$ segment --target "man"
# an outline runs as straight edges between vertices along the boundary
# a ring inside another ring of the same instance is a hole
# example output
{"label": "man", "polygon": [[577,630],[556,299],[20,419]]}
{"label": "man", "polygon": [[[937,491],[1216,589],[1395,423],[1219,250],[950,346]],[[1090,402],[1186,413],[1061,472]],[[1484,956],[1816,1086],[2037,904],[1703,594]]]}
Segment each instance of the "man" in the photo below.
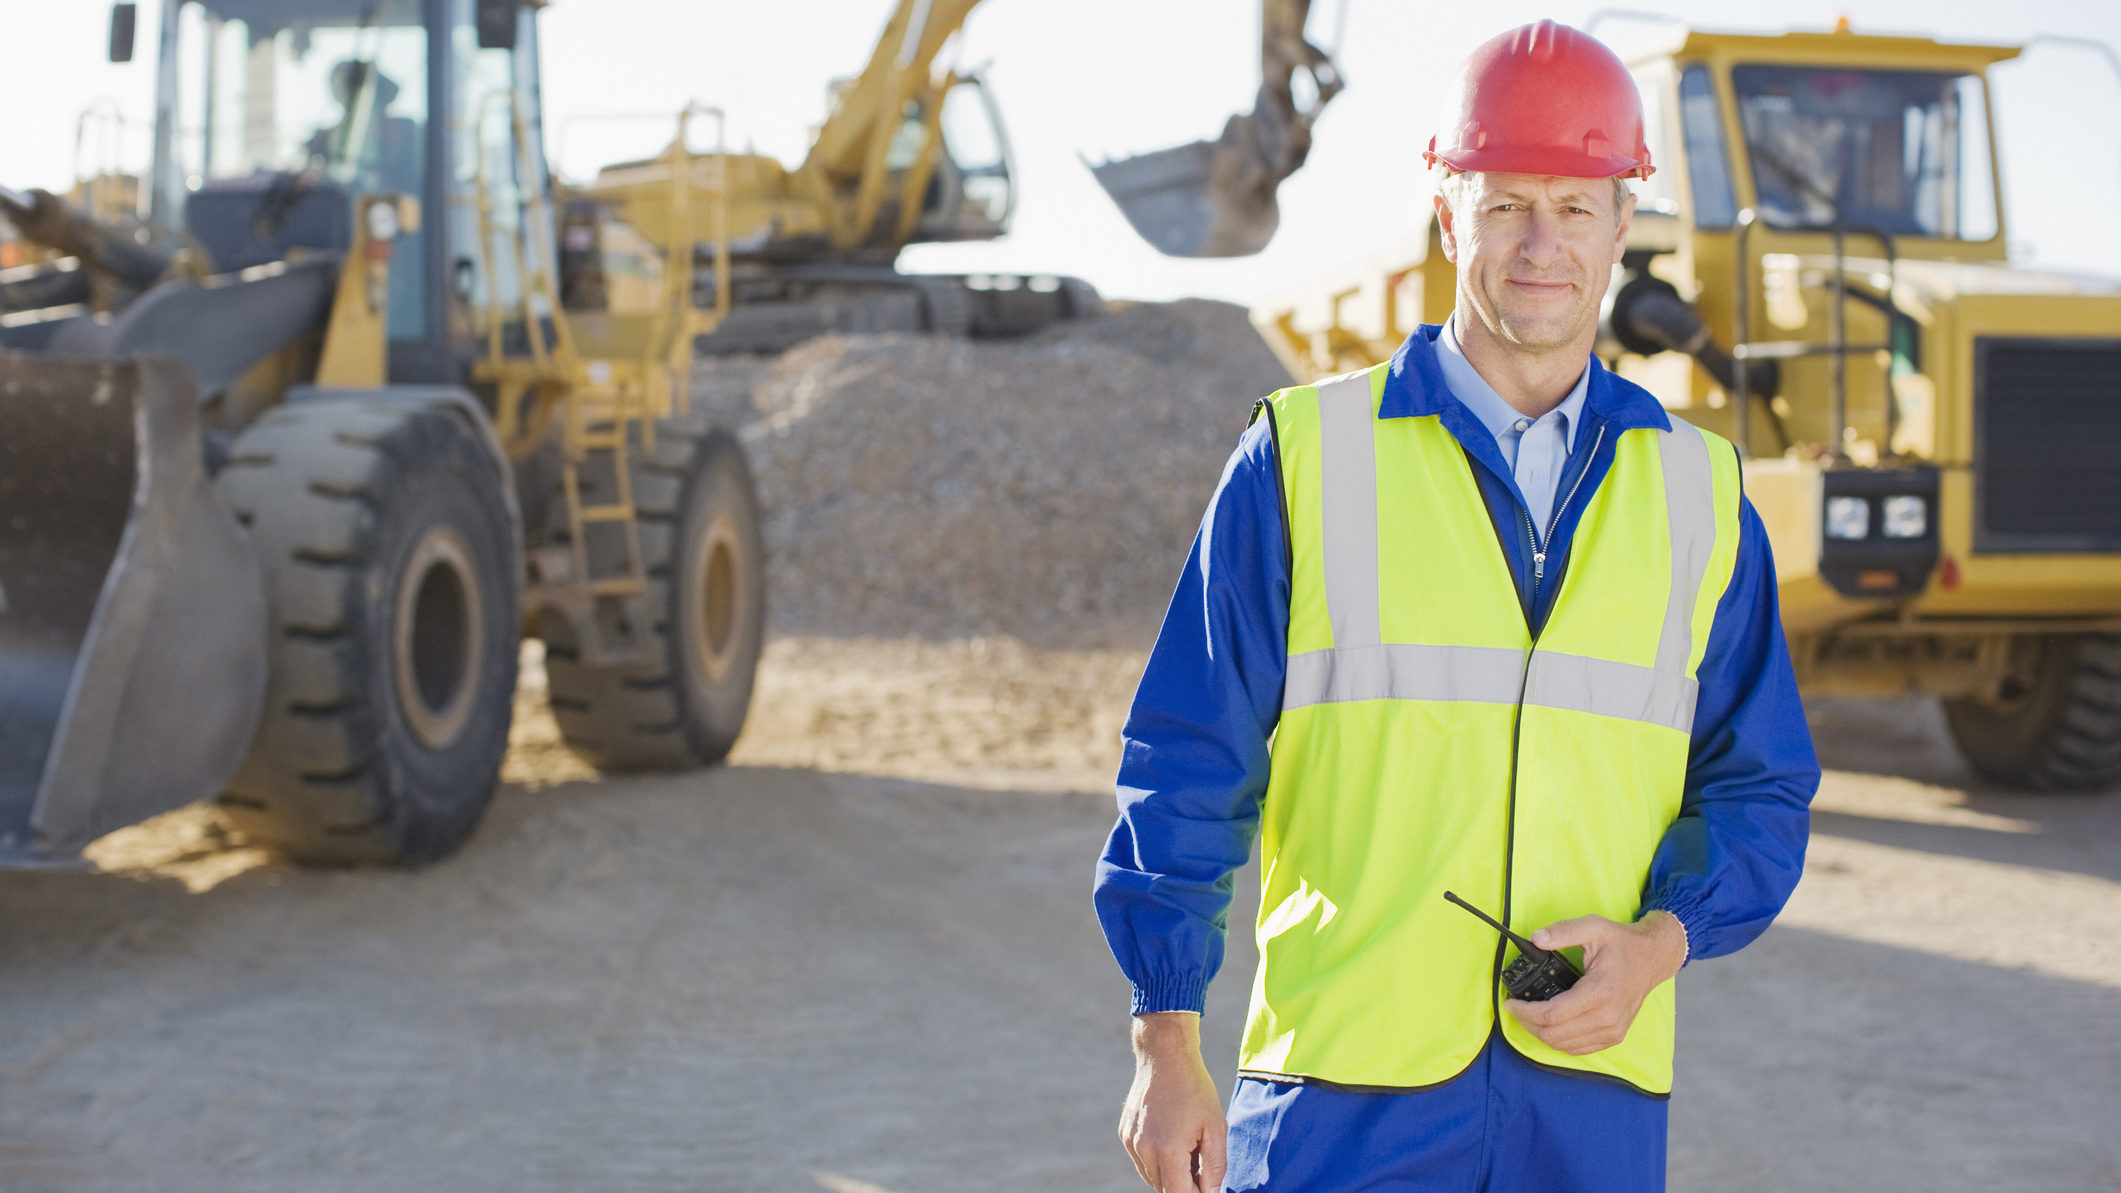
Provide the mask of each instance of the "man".
{"label": "man", "polygon": [[[1798,879],[1817,770],[1778,621],[1772,560],[1729,444],[1668,416],[1653,396],[1605,371],[1592,356],[1600,305],[1633,215],[1624,179],[1651,173],[1633,81],[1608,49],[1581,32],[1544,21],[1492,39],[1467,60],[1428,160],[1447,172],[1435,205],[1445,252],[1458,269],[1457,308],[1444,326],[1419,328],[1386,365],[1271,396],[1229,462],[1188,560],[1125,729],[1118,821],[1099,865],[1095,904],[1116,957],[1134,986],[1136,1072],[1119,1131],[1144,1180],[1157,1190],[1651,1190],[1663,1187],[1676,973],[1687,960],[1730,953],[1761,933]],[[1227,1127],[1198,1047],[1198,1013],[1221,958],[1229,890],[1257,832],[1262,844],[1261,955]],[[1581,948],[1582,979],[1550,1001],[1512,1000],[1498,979],[1517,949],[1442,897],[1449,889],[1548,949]]]}

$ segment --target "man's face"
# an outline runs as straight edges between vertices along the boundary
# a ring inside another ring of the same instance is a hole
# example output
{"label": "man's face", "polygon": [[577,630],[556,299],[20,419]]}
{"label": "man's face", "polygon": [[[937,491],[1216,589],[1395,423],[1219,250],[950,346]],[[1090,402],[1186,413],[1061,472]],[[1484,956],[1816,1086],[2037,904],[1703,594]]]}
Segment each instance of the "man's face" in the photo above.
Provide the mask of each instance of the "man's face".
{"label": "man's face", "polygon": [[1459,298],[1496,338],[1532,353],[1566,350],[1593,333],[1613,267],[1621,258],[1634,205],[1632,194],[1623,208],[1616,205],[1612,180],[1516,174],[1472,173],[1453,180],[1436,202],[1445,255],[1457,266]]}

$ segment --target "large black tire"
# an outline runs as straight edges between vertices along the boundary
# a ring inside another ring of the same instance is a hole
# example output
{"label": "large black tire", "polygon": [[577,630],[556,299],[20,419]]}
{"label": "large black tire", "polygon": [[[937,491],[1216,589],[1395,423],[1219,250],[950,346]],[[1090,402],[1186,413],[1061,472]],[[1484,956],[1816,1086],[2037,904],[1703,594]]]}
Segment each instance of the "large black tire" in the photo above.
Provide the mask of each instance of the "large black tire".
{"label": "large black tire", "polygon": [[451,410],[370,400],[301,403],[272,410],[237,438],[218,484],[248,529],[264,567],[270,623],[266,707],[250,753],[221,801],[238,827],[309,863],[415,863],[445,856],[467,839],[489,801],[507,744],[516,681],[520,624],[518,559],[504,478],[475,431]]}
{"label": "large black tire", "polygon": [[1948,725],[1963,754],[1981,777],[2003,786],[2047,791],[2092,790],[2121,786],[2121,636],[2099,635],[2026,636],[2015,644],[2014,679],[2006,682],[1997,698],[1947,700],[1944,705]]}
{"label": "large black tire", "polygon": [[[599,770],[684,770],[721,761],[736,741],[748,712],[765,625],[765,575],[759,505],[752,477],[739,444],[727,430],[664,422],[657,430],[655,447],[636,456],[632,475],[647,588],[629,620],[650,649],[651,662],[596,666],[583,655],[580,629],[550,610],[541,617],[550,704],[563,740]],[[585,500],[597,499],[585,483]]]}

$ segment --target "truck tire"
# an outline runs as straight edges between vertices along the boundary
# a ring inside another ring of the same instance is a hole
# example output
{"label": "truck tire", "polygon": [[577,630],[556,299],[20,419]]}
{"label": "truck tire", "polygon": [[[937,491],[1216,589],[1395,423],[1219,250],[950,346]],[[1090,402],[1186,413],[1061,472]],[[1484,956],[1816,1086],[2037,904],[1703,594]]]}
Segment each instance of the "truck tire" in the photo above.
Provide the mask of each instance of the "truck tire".
{"label": "truck tire", "polygon": [[2121,635],[2048,635],[2023,638],[2015,647],[2031,655],[2020,669],[2024,678],[2007,682],[1998,699],[1957,699],[1944,701],[1947,722],[1958,746],[1979,775],[1999,785],[2045,791],[2082,791],[2121,786]]}
{"label": "truck tire", "polygon": [[636,456],[633,480],[647,590],[639,600],[636,634],[649,646],[650,661],[599,666],[583,656],[578,628],[548,610],[538,627],[545,644],[549,701],[562,737],[572,749],[599,770],[682,770],[720,762],[733,746],[745,722],[764,636],[765,578],[758,498],[738,441],[726,430],[665,422],[658,427],[654,449]]}
{"label": "truck tire", "polygon": [[265,570],[269,626],[267,705],[248,757],[220,800],[237,827],[308,863],[416,863],[443,857],[467,839],[489,801],[507,745],[517,671],[520,624],[517,546],[503,477],[476,431],[447,409],[353,399],[294,404],[270,411],[236,439],[218,485],[250,534]]}

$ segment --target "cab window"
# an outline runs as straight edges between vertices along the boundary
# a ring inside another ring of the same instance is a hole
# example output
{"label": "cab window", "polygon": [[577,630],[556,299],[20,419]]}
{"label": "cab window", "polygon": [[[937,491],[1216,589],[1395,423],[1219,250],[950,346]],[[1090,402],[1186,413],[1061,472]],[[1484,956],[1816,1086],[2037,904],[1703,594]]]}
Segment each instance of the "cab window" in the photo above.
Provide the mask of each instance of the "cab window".
{"label": "cab window", "polygon": [[1736,222],[1737,207],[1722,119],[1712,77],[1706,67],[1694,64],[1683,71],[1679,87],[1679,110],[1681,133],[1685,147],[1695,226],[1705,228],[1728,228]]}
{"label": "cab window", "polygon": [[1735,67],[1732,76],[1761,218],[1770,226],[1790,228],[1871,227],[1893,234],[1969,240],[1991,239],[1996,228],[1983,92],[1978,75],[1950,72],[1751,65]]}

